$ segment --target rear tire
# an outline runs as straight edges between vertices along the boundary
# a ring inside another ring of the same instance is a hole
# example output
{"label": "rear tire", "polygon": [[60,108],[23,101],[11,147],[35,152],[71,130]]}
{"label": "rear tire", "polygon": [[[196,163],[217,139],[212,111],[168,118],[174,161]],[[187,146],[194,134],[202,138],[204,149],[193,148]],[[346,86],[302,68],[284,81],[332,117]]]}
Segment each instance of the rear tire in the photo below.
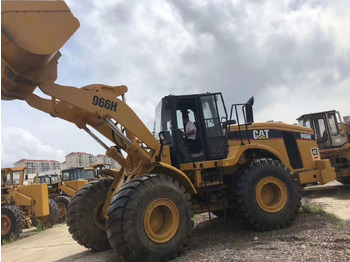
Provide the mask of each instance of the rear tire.
{"label": "rear tire", "polygon": [[54,200],[50,199],[49,200],[49,215],[45,217],[41,218],[36,217],[32,217],[32,223],[36,228],[41,227],[45,228],[49,228],[56,224],[58,220],[59,216],[59,208],[57,204]]}
{"label": "rear tire", "polygon": [[295,178],[288,169],[283,166],[279,161],[271,159],[253,159],[238,180],[235,193],[236,204],[243,221],[259,230],[272,230],[286,227],[295,219],[299,211],[301,195],[299,186]]}
{"label": "rear tire", "polygon": [[58,206],[59,210],[59,214],[58,223],[61,223],[65,221],[69,203],[71,202],[69,197],[59,195],[54,199]]}
{"label": "rear tire", "polygon": [[193,215],[191,199],[189,194],[185,190],[178,182],[169,176],[161,175],[144,175],[123,185],[114,197],[108,210],[107,231],[108,237],[111,245],[125,261],[166,261],[179,255],[188,243],[194,224],[192,220]]}
{"label": "rear tire", "polygon": [[9,241],[11,238],[18,239],[25,225],[25,219],[23,214],[21,210],[16,206],[6,206],[6,205],[1,207],[1,238],[2,242],[4,240]]}
{"label": "rear tire", "polygon": [[100,180],[94,180],[80,188],[72,198],[68,207],[67,218],[67,224],[74,240],[75,240],[81,245],[95,251],[102,251],[110,249],[110,245],[107,236],[106,232],[105,219],[102,212],[102,209],[108,193],[113,181],[112,179],[104,179]]}

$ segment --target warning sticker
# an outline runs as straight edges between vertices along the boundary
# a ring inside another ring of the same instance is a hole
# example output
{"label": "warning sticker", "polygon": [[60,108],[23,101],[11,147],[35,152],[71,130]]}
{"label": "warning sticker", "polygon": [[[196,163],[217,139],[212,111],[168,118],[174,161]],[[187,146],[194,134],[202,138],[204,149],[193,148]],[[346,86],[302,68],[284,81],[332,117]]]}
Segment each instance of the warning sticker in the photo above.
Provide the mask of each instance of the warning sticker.
{"label": "warning sticker", "polygon": [[311,152],[312,154],[313,160],[320,160],[320,158],[318,148],[311,148]]}

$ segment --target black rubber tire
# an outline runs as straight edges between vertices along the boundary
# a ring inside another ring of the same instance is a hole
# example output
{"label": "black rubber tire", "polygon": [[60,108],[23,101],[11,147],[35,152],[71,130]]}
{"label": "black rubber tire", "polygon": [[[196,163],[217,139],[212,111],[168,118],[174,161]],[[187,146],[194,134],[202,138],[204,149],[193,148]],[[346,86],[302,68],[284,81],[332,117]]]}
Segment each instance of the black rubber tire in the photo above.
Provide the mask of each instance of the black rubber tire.
{"label": "black rubber tire", "polygon": [[3,216],[6,216],[10,223],[10,230],[7,232],[2,232],[1,238],[2,242],[4,240],[8,241],[12,238],[16,239],[19,238],[20,234],[21,234],[23,229],[25,226],[25,218],[21,210],[16,206],[4,205],[6,206],[1,206],[2,225],[3,223]]}
{"label": "black rubber tire", "polygon": [[53,194],[49,194],[49,199],[51,199],[55,200],[56,197],[60,195],[56,193],[51,193]]}
{"label": "black rubber tire", "polygon": [[[244,222],[256,229],[261,230],[270,230],[283,228],[291,224],[291,223],[296,217],[299,211],[301,196],[301,190],[297,180],[286,167],[277,160],[262,158],[252,160],[246,167],[243,173],[239,178],[235,190],[235,200],[238,213]],[[272,177],[278,179],[285,187],[287,195],[285,205],[277,212],[266,212],[259,204],[256,197],[256,188],[259,182],[268,177]]]}
{"label": "black rubber tire", "polygon": [[[108,237],[111,245],[125,261],[167,261],[177,256],[182,252],[184,247],[188,244],[194,224],[192,219],[194,215],[192,208],[191,198],[184,188],[174,179],[168,176],[150,174],[134,179],[124,184],[114,197],[108,210],[107,229]],[[151,240],[146,233],[144,223],[144,218],[146,211],[150,204],[157,199],[167,199],[174,203],[179,214],[179,225],[175,234],[170,241],[163,243],[157,243]]]}
{"label": "black rubber tire", "polygon": [[71,202],[70,198],[66,196],[59,195],[54,199],[57,204],[59,208],[59,214],[58,223],[66,222],[65,221],[69,203]]}
{"label": "black rubber tire", "polygon": [[[72,198],[67,210],[66,220],[69,232],[72,234],[73,239],[77,241],[81,245],[94,251],[103,251],[111,248],[106,233],[105,221],[101,213],[102,205],[106,198],[113,181],[112,179],[101,179],[92,181],[80,188]],[[95,209],[100,206],[99,212],[96,211],[98,216],[95,216]]]}
{"label": "black rubber tire", "polygon": [[350,183],[350,177],[349,176],[347,177],[339,177],[335,179],[344,185],[349,185]]}
{"label": "black rubber tire", "polygon": [[54,200],[50,199],[49,200],[49,215],[44,219],[33,217],[32,218],[32,222],[33,226],[37,227],[48,228],[52,227],[54,225],[58,222],[59,214],[59,208],[57,204]]}

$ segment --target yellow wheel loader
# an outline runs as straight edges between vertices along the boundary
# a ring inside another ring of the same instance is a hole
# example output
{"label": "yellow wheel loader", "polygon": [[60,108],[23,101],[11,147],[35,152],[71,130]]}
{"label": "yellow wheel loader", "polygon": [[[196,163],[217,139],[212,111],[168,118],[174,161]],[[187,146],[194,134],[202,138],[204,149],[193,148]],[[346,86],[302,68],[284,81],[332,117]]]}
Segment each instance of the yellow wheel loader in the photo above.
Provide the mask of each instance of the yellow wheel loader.
{"label": "yellow wheel loader", "polygon": [[[67,224],[73,237],[79,244],[96,251],[105,250],[112,247],[126,261],[161,261],[176,257],[188,243],[192,232],[194,214],[206,212],[234,213],[250,226],[259,230],[272,230],[288,226],[297,216],[300,204],[300,188],[310,183],[326,183],[335,179],[335,171],[328,160],[321,159],[316,141],[312,139],[313,131],[309,128],[277,123],[253,123],[253,99],[243,104],[235,104],[227,111],[221,93],[208,93],[193,95],[164,97],[156,108],[155,127],[153,134],[127,104],[125,97],[127,86],[109,86],[101,84],[93,84],[79,88],[56,84],[57,62],[60,56],[59,50],[78,28],[80,24],[63,1],[2,1],[2,100],[20,99],[37,109],[70,122],[86,132],[107,150],[105,154],[121,164],[121,169],[110,179],[94,180],[78,190],[71,200],[67,214]],[[187,132],[182,115],[187,115],[197,130],[196,135],[189,141],[182,136]],[[108,146],[89,127],[94,129],[111,142],[113,146]],[[33,94],[36,87],[52,99]],[[244,115],[243,120],[238,117],[242,109]]]}
{"label": "yellow wheel loader", "polygon": [[315,134],[315,138],[318,144],[322,158],[330,160],[332,166],[335,167],[337,180],[345,185],[350,184],[350,122],[344,123],[338,111],[333,110],[329,111],[305,114],[297,118],[299,125],[309,127],[313,129]]}
{"label": "yellow wheel loader", "polygon": [[62,184],[57,174],[49,174],[41,175],[37,174],[37,175],[34,182],[36,183],[43,184],[47,184],[48,190],[49,198],[56,202],[58,206],[59,212],[58,222],[64,222],[65,220],[66,215],[68,206],[70,202],[70,196],[62,195],[62,188],[66,188],[67,186],[62,185]]}
{"label": "yellow wheel loader", "polygon": [[1,210],[2,240],[9,240],[11,237],[18,238],[25,226],[30,227],[31,225],[38,226],[39,223],[46,227],[50,227],[56,223],[58,218],[58,207],[56,203],[48,198],[47,184],[39,184],[23,185],[25,168],[1,168],[2,177]]}

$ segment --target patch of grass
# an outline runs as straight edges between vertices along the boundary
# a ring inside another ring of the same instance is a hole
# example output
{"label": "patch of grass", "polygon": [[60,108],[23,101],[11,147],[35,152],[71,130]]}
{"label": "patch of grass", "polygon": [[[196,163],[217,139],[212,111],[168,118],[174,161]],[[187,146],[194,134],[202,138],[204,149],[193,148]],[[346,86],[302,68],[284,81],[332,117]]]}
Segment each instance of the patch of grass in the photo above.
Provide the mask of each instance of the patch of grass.
{"label": "patch of grass", "polygon": [[38,229],[36,230],[38,233],[43,231],[47,229],[48,228],[43,225],[44,224],[38,223],[36,227]]}
{"label": "patch of grass", "polygon": [[306,202],[301,205],[301,212],[308,213],[306,214],[318,215],[322,216],[330,220],[339,226],[343,226],[343,221],[333,214],[327,212],[320,206],[316,204],[308,202]]}
{"label": "patch of grass", "polygon": [[2,240],[1,245],[6,245],[11,243],[15,241],[16,239],[16,238],[12,233],[9,240],[4,240],[6,239]]}

